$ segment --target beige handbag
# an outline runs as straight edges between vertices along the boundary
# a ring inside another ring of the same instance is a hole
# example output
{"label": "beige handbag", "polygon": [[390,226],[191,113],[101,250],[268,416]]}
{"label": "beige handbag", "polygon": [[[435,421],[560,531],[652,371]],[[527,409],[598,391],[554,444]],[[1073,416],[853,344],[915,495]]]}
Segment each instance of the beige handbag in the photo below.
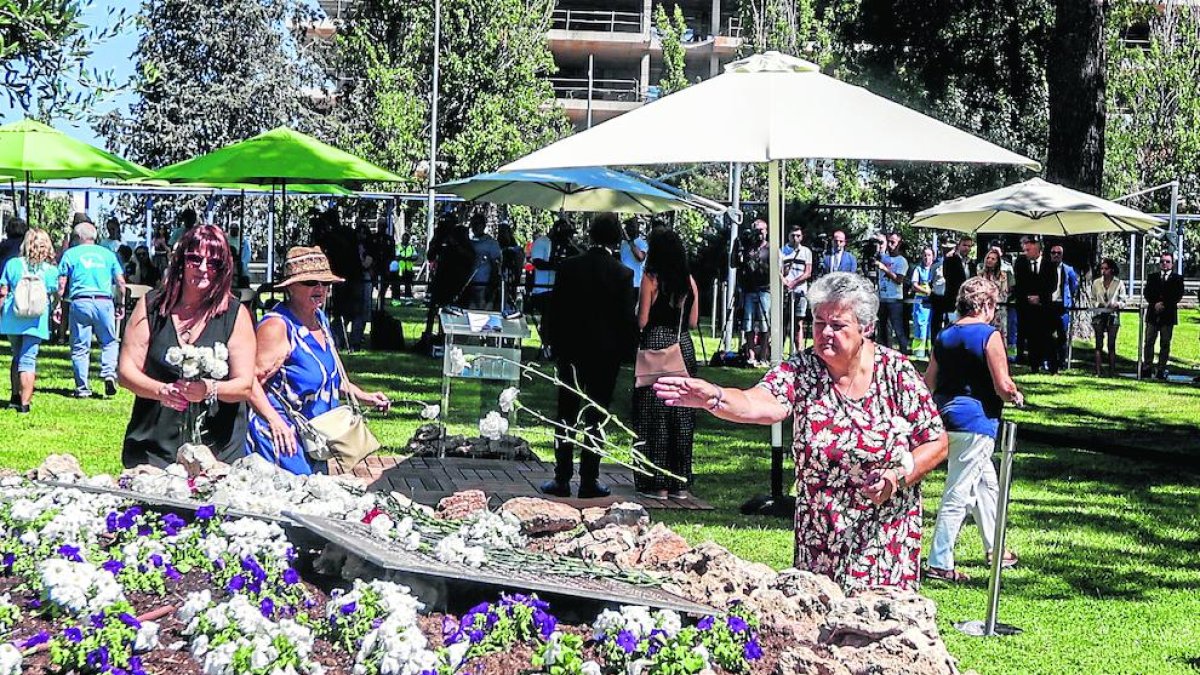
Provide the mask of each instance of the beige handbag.
{"label": "beige handbag", "polygon": [[636,354],[635,369],[635,387],[642,387],[651,386],[659,379],[663,377],[688,377],[689,375],[682,353],[680,344],[681,340],[684,308],[681,308],[679,325],[676,343],[661,349],[639,349]]}

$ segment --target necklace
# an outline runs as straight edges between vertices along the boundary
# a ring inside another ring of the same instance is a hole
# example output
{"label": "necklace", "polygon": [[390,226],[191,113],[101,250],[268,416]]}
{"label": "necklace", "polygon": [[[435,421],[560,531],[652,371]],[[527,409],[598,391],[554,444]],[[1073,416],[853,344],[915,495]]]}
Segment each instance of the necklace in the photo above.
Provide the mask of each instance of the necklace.
{"label": "necklace", "polygon": [[[838,384],[838,378],[834,377],[833,386],[834,392],[841,398],[845,400],[859,400],[856,398],[850,398],[850,392],[855,392],[856,386],[862,372],[861,363],[864,357],[861,348],[859,353],[851,367],[850,379],[844,390]],[[871,371],[868,370],[868,377]]]}

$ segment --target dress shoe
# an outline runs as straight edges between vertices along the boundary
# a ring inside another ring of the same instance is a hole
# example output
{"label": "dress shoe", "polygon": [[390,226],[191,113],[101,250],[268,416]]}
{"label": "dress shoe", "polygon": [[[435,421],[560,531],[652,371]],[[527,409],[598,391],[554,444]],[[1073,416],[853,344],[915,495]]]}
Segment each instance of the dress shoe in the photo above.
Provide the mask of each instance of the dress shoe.
{"label": "dress shoe", "polygon": [[610,496],[611,492],[608,487],[599,482],[587,484],[581,484],[578,493],[578,497],[582,499],[601,498]]}
{"label": "dress shoe", "polygon": [[116,380],[113,378],[109,378],[104,380],[105,396],[110,398],[116,396],[118,390]]}
{"label": "dress shoe", "polygon": [[571,497],[570,484],[561,483],[554,479],[552,479],[543,483],[539,488],[540,492],[547,495],[562,497]]}
{"label": "dress shoe", "polygon": [[29,414],[31,411],[31,406],[27,404],[24,405],[20,404],[16,404],[16,409],[19,414]]}

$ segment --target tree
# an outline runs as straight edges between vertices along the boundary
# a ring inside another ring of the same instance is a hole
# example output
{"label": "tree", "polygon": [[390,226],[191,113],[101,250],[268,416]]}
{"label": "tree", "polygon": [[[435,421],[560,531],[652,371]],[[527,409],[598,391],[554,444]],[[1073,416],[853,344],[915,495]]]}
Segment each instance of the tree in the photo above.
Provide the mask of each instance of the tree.
{"label": "tree", "polygon": [[823,66],[829,57],[830,37],[826,21],[818,16],[818,0],[747,0],[741,4],[741,18],[744,29],[743,55],[771,50],[811,59]]}
{"label": "tree", "polygon": [[144,31],[134,56],[137,64],[133,87],[138,97],[125,116],[119,110],[94,121],[94,125],[112,149],[148,166],[160,166],[188,159],[282,125],[303,126],[307,116],[300,84],[300,63],[296,44],[285,28],[294,10],[290,0],[145,0],[137,18]]}
{"label": "tree", "polygon": [[1093,194],[1100,194],[1102,186],[1105,139],[1105,120],[1104,0],[1056,0],[1054,30],[1051,38],[1047,70],[1049,127],[1046,161],[1046,173],[1049,180]]}
{"label": "tree", "polygon": [[22,108],[26,115],[47,121],[58,116],[77,117],[100,100],[117,89],[110,74],[87,69],[85,64],[95,45],[113,36],[125,26],[124,10],[109,13],[113,24],[105,27],[87,27],[81,19],[90,2],[62,1],[57,2],[0,0],[0,74],[10,106]]}
{"label": "tree", "polygon": [[[442,3],[439,81],[439,160],[448,164],[439,174],[444,177],[461,176],[493,169],[564,135],[569,128],[565,115],[553,104],[554,92],[546,77],[555,67],[546,42],[553,4],[550,0],[446,0]],[[389,133],[405,139],[412,149],[399,151],[399,157],[428,157],[428,108],[398,109],[418,103],[428,105],[432,92],[433,3],[429,0],[364,0],[355,3],[345,26],[349,38],[338,42],[337,59],[339,75],[351,83],[335,110],[343,135],[355,136],[375,146],[377,154],[398,156],[396,149],[386,150],[379,141]],[[386,83],[364,81],[374,69],[384,68],[395,76]],[[350,117],[355,110],[377,110],[373,120]],[[364,122],[383,126],[364,133]],[[378,46],[371,52],[359,48],[364,42]],[[418,119],[427,120],[418,129]]]}
{"label": "tree", "polygon": [[682,42],[682,36],[687,27],[682,11],[678,5],[674,5],[673,14],[669,18],[662,4],[655,6],[654,22],[658,31],[662,52],[663,75],[659,84],[661,91],[660,95],[664,96],[687,87],[689,83],[685,73],[685,52]]}

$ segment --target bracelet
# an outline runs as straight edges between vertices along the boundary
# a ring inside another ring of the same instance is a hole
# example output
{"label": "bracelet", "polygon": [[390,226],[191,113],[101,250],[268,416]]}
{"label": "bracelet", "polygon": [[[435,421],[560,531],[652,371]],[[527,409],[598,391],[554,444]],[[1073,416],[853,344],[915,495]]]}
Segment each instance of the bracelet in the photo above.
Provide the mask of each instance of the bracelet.
{"label": "bracelet", "polygon": [[207,388],[207,392],[205,402],[210,407],[216,403],[217,399],[217,382],[213,379],[206,380]]}
{"label": "bracelet", "polygon": [[723,388],[718,385],[715,401],[709,408],[710,411],[716,411],[720,409],[723,402]]}

